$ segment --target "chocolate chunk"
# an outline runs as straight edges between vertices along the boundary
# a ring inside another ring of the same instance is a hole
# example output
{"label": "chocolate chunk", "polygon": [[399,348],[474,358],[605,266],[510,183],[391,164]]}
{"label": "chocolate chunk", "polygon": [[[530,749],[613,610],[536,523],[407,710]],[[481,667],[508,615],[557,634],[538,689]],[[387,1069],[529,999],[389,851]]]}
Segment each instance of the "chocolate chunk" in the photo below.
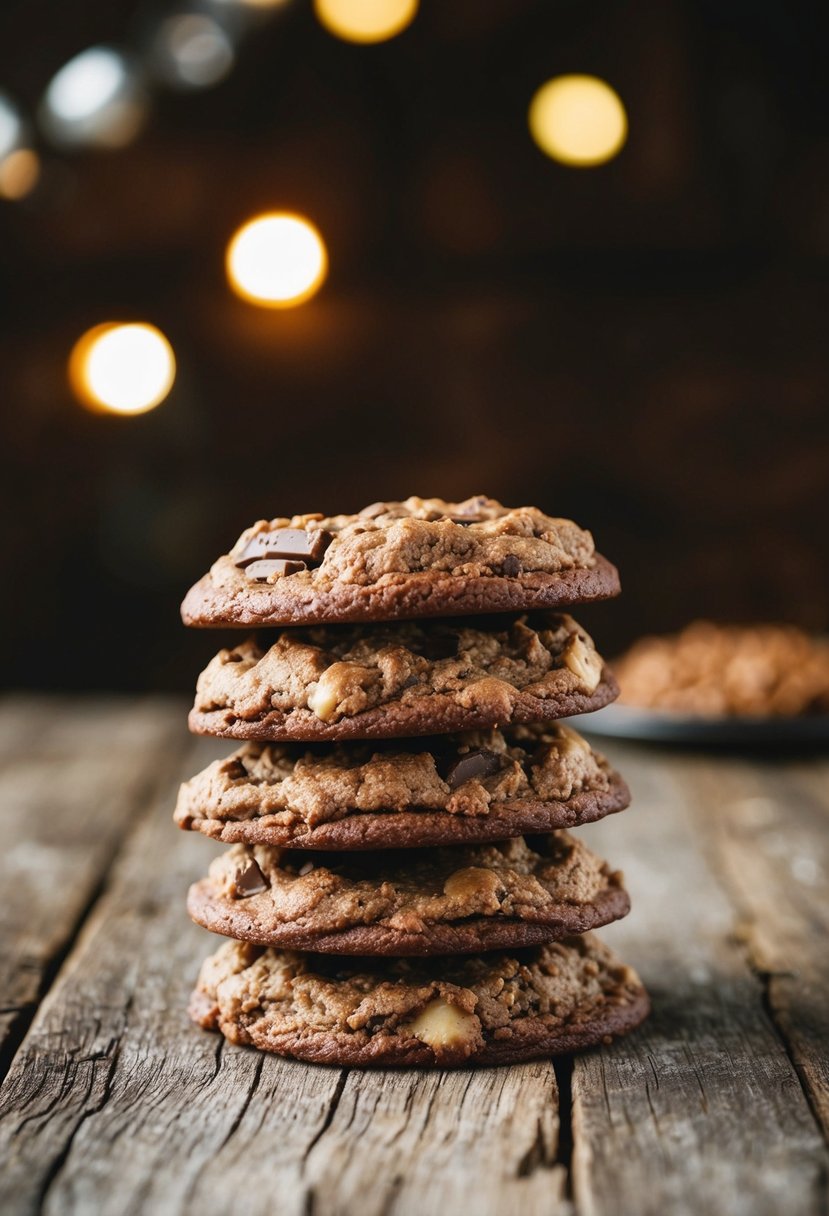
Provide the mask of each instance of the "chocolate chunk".
{"label": "chocolate chunk", "polygon": [[376,502],[364,508],[359,513],[359,517],[371,520],[376,518],[386,513],[388,509],[388,504],[381,502]]}
{"label": "chocolate chunk", "polygon": [[230,781],[244,780],[248,780],[248,773],[242,761],[238,758],[232,758],[225,763],[224,768],[224,774]]}
{"label": "chocolate chunk", "polygon": [[501,567],[501,574],[507,577],[515,577],[521,573],[521,564],[519,558],[512,554],[508,554],[503,560]]}
{"label": "chocolate chunk", "polygon": [[448,769],[444,778],[450,789],[454,790],[470,779],[488,776],[498,771],[501,766],[501,759],[499,755],[487,749],[476,749],[457,759]]}
{"label": "chocolate chunk", "polygon": [[463,516],[449,516],[443,518],[448,518],[452,522],[460,525],[467,526],[471,524],[483,522],[484,517],[479,515],[465,515]]}
{"label": "chocolate chunk", "polygon": [[268,889],[268,884],[260,868],[255,860],[250,859],[244,870],[240,869],[236,872],[234,880],[234,893],[237,898],[246,898],[263,892]]}
{"label": "chocolate chunk", "polygon": [[251,562],[245,569],[246,575],[250,581],[266,582],[271,575],[289,575],[307,569],[305,562],[285,559],[264,559]]}
{"label": "chocolate chunk", "polygon": [[323,530],[307,531],[302,529],[286,528],[258,533],[250,539],[235,560],[236,567],[243,568],[260,559],[301,559],[308,564],[319,564],[325,551],[332,539],[332,534]]}

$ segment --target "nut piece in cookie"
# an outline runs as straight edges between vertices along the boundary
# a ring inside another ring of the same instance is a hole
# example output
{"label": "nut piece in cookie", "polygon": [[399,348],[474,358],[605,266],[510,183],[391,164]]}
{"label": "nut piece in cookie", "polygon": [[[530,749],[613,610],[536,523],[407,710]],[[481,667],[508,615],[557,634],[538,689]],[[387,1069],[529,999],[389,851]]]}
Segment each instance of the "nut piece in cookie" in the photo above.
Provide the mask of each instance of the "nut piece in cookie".
{"label": "nut piece in cookie", "polygon": [[413,1036],[426,1044],[438,1054],[445,1051],[461,1049],[467,1055],[482,1044],[481,1026],[478,1017],[473,1013],[468,1013],[449,1003],[442,997],[436,997],[420,1011],[412,1021],[401,1024],[400,1034]]}

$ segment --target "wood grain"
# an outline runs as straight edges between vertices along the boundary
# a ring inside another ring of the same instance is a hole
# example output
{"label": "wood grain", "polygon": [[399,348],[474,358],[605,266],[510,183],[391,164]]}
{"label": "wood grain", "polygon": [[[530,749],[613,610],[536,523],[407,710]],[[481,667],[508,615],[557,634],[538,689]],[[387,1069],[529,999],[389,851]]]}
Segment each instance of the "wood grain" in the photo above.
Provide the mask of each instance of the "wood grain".
{"label": "wood grain", "polygon": [[8,840],[45,848],[45,864],[24,866],[27,908],[17,908],[4,945],[10,955],[30,934],[38,964],[29,1001],[52,979],[0,1090],[0,1210],[17,1213],[258,1213],[422,1216],[423,1211],[614,1216],[619,1212],[815,1216],[825,1210],[828,1157],[820,1125],[826,1114],[826,870],[827,767],[616,749],[612,756],[632,783],[635,809],[583,830],[586,842],[625,869],[635,905],[630,919],[601,933],[641,971],[654,996],[654,1017],[640,1032],[605,1049],[558,1063],[451,1073],[366,1072],[300,1065],[232,1046],[190,1025],[185,1003],[201,959],[214,943],[184,915],[185,890],[216,854],[215,845],[170,823],[176,783],[231,746],[185,739],[179,706],[134,707],[95,703],[70,715],[47,702],[32,702],[31,714],[0,711],[0,781]]}
{"label": "wood grain", "polygon": [[829,875],[829,766],[803,763],[780,768],[775,763],[727,765],[721,773],[707,765],[696,777],[696,787],[708,804],[718,806],[704,843],[731,896],[739,916],[737,932],[763,988],[769,1012],[784,1040],[809,1101],[827,1137],[829,1133]]}
{"label": "wood grain", "polygon": [[[734,761],[631,750],[611,752],[632,788],[634,804],[614,838],[601,824],[584,830],[590,846],[608,850],[625,871],[635,908],[630,918],[602,934],[641,972],[654,1000],[654,1015],[641,1033],[607,1051],[576,1058],[573,1076],[573,1186],[577,1210],[586,1214],[631,1209],[640,1213],[723,1212],[756,1216],[823,1211],[829,1155],[784,1042],[768,1016],[763,982],[750,964],[738,935],[741,917],[712,863],[725,774],[734,772],[739,786],[746,775]],[[771,922],[776,912],[770,903],[764,915]]]}
{"label": "wood grain", "polygon": [[134,814],[182,748],[177,705],[146,699],[137,704],[119,699],[78,704],[76,700],[17,698],[0,704],[0,828],[4,847],[0,852],[0,968],[0,1075],[50,976],[91,901]]}
{"label": "wood grain", "polygon": [[[216,850],[208,841],[175,831],[169,820],[174,788],[165,789],[130,841],[56,985],[45,1000],[0,1092],[0,1127],[6,1144],[0,1188],[0,1210],[13,1203],[15,1212],[111,1212],[224,1210],[239,1204],[245,1212],[273,1212],[276,1178],[281,1212],[333,1211],[385,1212],[393,1199],[400,1210],[418,1211],[424,1195],[463,1189],[482,1211],[496,1212],[507,1191],[540,1212],[563,1187],[563,1170],[555,1170],[556,1080],[550,1063],[468,1074],[369,1074],[303,1066],[231,1047],[189,1025],[184,1011],[188,992],[210,938],[185,920],[183,891]],[[182,775],[207,762],[205,744],[182,763]],[[432,1145],[417,1174],[409,1170],[417,1145]]]}

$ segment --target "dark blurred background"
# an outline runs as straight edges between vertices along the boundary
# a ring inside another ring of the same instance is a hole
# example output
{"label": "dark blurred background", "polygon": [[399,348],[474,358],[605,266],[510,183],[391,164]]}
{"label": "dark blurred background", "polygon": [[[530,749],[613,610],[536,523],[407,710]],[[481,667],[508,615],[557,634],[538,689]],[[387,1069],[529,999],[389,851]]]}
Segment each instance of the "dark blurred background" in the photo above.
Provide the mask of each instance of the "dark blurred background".
{"label": "dark blurred background", "polygon": [[[788,619],[818,630],[829,626],[829,349],[829,97],[823,3],[716,0],[425,0],[407,31],[381,45],[355,46],[322,29],[308,0],[286,0],[247,29],[231,73],[211,90],[153,90],[151,119],[137,139],[118,151],[56,150],[40,137],[41,179],[26,197],[0,203],[3,562],[4,679],[8,685],[65,688],[187,688],[220,639],[183,631],[177,606],[185,590],[252,520],[300,511],[350,511],[379,498],[484,493],[577,519],[623,569],[623,599],[582,614],[610,654],[644,631],[676,628],[693,617]],[[5,0],[0,13],[0,88],[31,116],[56,70],[92,44],[141,47],[173,4],[144,6],[119,0]],[[170,397],[141,417],[92,414],[75,401],[67,379],[67,355],[84,330],[104,320],[148,320],[167,334],[179,370]],[[224,277],[224,249],[235,228],[261,210],[286,208],[311,217],[327,244],[331,271],[319,294],[295,310],[262,310],[233,296]],[[527,127],[527,104],[544,80],[565,72],[590,72],[612,83],[626,106],[630,135],[620,155],[598,168],[559,165],[535,147]]]}

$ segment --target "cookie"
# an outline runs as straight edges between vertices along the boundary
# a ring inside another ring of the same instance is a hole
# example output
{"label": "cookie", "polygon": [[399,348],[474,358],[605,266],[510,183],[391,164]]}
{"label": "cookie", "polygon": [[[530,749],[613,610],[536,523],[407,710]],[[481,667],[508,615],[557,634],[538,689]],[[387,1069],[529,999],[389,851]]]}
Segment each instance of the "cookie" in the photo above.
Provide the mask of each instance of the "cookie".
{"label": "cookie", "polygon": [[584,932],[625,916],[631,907],[620,876],[573,837],[564,832],[538,837],[516,838],[500,843],[402,851],[315,853],[237,844],[211,864],[208,877],[189,888],[188,910],[193,920],[213,932],[262,945],[339,954],[410,956],[521,948]]}
{"label": "cookie", "polygon": [[542,726],[519,726],[433,738],[330,744],[247,743],[225,759],[214,762],[180,788],[174,817],[178,825],[228,843],[266,844],[304,849],[337,850],[417,847],[492,841],[591,822],[629,805],[629,791],[620,776],[572,729],[560,722]]}
{"label": "cookie", "polygon": [[460,503],[412,497],[403,502],[376,503],[357,514],[325,518],[318,514],[256,522],[188,593],[181,608],[184,623],[199,627],[241,627],[371,621],[563,607],[618,595],[620,587],[617,570],[596,552],[591,535],[569,520],[552,518],[533,507],[507,508],[494,500],[480,495]]}
{"label": "cookie", "polygon": [[624,703],[637,707],[701,717],[771,718],[829,714],[829,642],[791,625],[725,625],[699,619],[675,635],[643,637],[618,661]]}
{"label": "cookie", "polygon": [[193,732],[241,739],[326,740],[412,736],[555,719],[600,708],[615,698],[619,689],[587,634],[570,616],[542,612],[527,615],[423,622],[411,621],[363,626],[339,626],[294,629],[252,636],[233,648],[220,651],[200,676],[189,724]]}
{"label": "cookie", "polygon": [[594,937],[587,936],[515,953],[409,960],[348,959],[322,955],[304,955],[234,942],[227,943],[205,962],[190,1004],[191,1017],[205,1029],[219,1030],[231,1041],[307,1061],[344,1066],[439,1066],[504,1064],[571,1051],[608,1041],[642,1023],[649,1010],[648,996],[637,975]]}

